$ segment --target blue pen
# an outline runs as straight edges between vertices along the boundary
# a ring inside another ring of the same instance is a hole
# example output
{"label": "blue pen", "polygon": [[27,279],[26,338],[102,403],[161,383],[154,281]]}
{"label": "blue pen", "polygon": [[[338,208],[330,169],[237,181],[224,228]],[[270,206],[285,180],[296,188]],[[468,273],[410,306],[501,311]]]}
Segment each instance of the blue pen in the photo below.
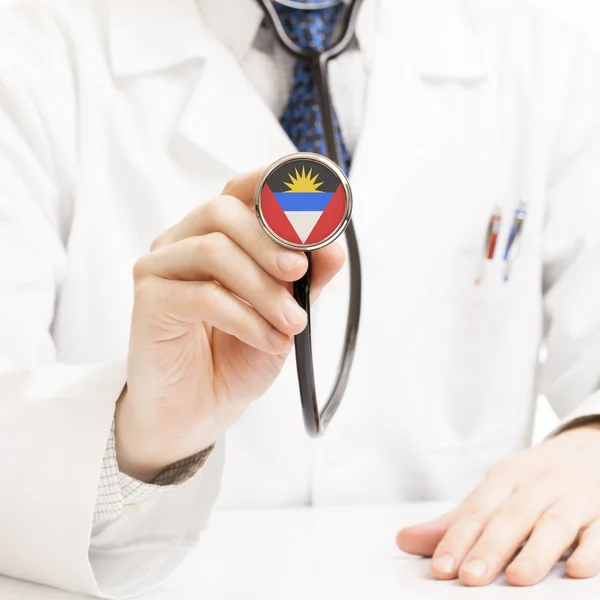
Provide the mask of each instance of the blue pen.
{"label": "blue pen", "polygon": [[505,264],[505,270],[504,281],[508,281],[510,273],[510,267],[512,262],[517,256],[519,245],[518,243],[521,236],[524,222],[527,214],[525,202],[521,201],[515,211],[513,222],[510,229],[503,259]]}

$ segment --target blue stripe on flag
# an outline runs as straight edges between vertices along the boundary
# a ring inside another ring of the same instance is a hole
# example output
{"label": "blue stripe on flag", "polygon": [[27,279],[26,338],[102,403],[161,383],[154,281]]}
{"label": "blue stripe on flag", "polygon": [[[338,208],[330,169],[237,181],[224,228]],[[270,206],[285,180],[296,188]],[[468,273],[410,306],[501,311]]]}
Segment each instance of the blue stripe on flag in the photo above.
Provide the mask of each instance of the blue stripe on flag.
{"label": "blue stripe on flag", "polygon": [[318,192],[284,192],[282,193],[274,193],[274,196],[284,212],[301,211],[309,212],[310,211],[324,211],[332,197],[334,193]]}

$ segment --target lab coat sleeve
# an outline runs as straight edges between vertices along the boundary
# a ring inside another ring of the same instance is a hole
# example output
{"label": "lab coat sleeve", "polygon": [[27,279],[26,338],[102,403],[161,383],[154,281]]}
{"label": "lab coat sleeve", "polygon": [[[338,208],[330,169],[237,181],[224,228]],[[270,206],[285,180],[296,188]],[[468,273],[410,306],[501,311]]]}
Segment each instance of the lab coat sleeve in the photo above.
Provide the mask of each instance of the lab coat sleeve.
{"label": "lab coat sleeve", "polygon": [[592,54],[581,50],[568,60],[560,60],[557,65],[562,70],[562,88],[568,90],[567,96],[548,98],[548,117],[563,115],[555,136],[553,165],[548,182],[547,211],[543,236],[546,344],[546,358],[541,375],[541,389],[566,428],[600,416],[600,106],[600,62]]}
{"label": "lab coat sleeve", "polygon": [[125,360],[94,366],[71,366],[59,364],[51,333],[55,305],[60,299],[60,287],[68,276],[68,236],[73,210],[71,192],[76,184],[77,162],[77,98],[68,47],[59,29],[39,4],[20,3],[16,9],[0,9],[0,574],[88,594],[116,597],[141,593],[170,572],[204,529],[218,491],[224,451],[218,446],[196,477],[136,506],[138,514],[125,512],[117,518],[94,525],[94,512],[103,459],[113,420],[115,403],[125,384]]}

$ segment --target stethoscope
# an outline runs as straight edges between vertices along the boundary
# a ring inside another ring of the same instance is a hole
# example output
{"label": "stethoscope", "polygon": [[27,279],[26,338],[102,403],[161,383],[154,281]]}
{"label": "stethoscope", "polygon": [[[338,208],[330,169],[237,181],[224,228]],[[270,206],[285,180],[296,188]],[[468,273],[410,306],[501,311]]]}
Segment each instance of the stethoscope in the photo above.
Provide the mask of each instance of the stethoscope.
{"label": "stethoscope", "polygon": [[[350,278],[350,298],[343,352],[334,386],[329,398],[321,410],[317,398],[313,361],[310,314],[310,295],[311,261],[310,252],[306,252],[309,267],[303,278],[294,283],[293,290],[295,299],[308,315],[308,323],[304,331],[295,337],[295,352],[303,417],[306,430],[311,437],[322,436],[341,403],[347,386],[354,357],[361,310],[361,270],[359,250],[355,231],[348,214],[343,224],[347,243]],[[270,22],[280,43],[294,58],[310,63],[317,88],[329,168],[340,175],[340,180],[346,185],[345,174],[335,167],[342,164],[341,151],[336,136],[332,101],[329,89],[328,62],[346,50],[354,38],[357,18],[362,0],[352,0],[346,9],[337,42],[323,52],[315,52],[301,48],[290,39],[281,23],[273,3],[269,0],[258,0]],[[341,0],[326,0],[318,2],[295,2],[291,0],[278,0],[278,3],[297,9],[316,10],[336,5]],[[267,173],[257,189],[257,208],[260,204],[259,189],[267,178]],[[346,191],[350,196],[349,185]]]}

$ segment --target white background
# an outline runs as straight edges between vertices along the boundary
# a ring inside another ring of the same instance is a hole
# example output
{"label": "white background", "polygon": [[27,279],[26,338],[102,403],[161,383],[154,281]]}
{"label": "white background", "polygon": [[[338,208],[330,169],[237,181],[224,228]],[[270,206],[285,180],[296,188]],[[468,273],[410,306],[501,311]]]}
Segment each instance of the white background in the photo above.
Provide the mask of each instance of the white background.
{"label": "white background", "polygon": [[591,44],[600,53],[600,0],[529,0],[530,3],[555,14],[575,25],[581,29],[587,36]]}
{"label": "white background", "polygon": [[[600,52],[600,0],[524,0],[552,13],[571,23],[582,30],[588,39],[590,44],[596,51]],[[538,440],[551,430],[556,425],[556,418],[545,400],[541,398],[534,435],[534,439]],[[0,0],[0,6],[8,4],[14,0]]]}

